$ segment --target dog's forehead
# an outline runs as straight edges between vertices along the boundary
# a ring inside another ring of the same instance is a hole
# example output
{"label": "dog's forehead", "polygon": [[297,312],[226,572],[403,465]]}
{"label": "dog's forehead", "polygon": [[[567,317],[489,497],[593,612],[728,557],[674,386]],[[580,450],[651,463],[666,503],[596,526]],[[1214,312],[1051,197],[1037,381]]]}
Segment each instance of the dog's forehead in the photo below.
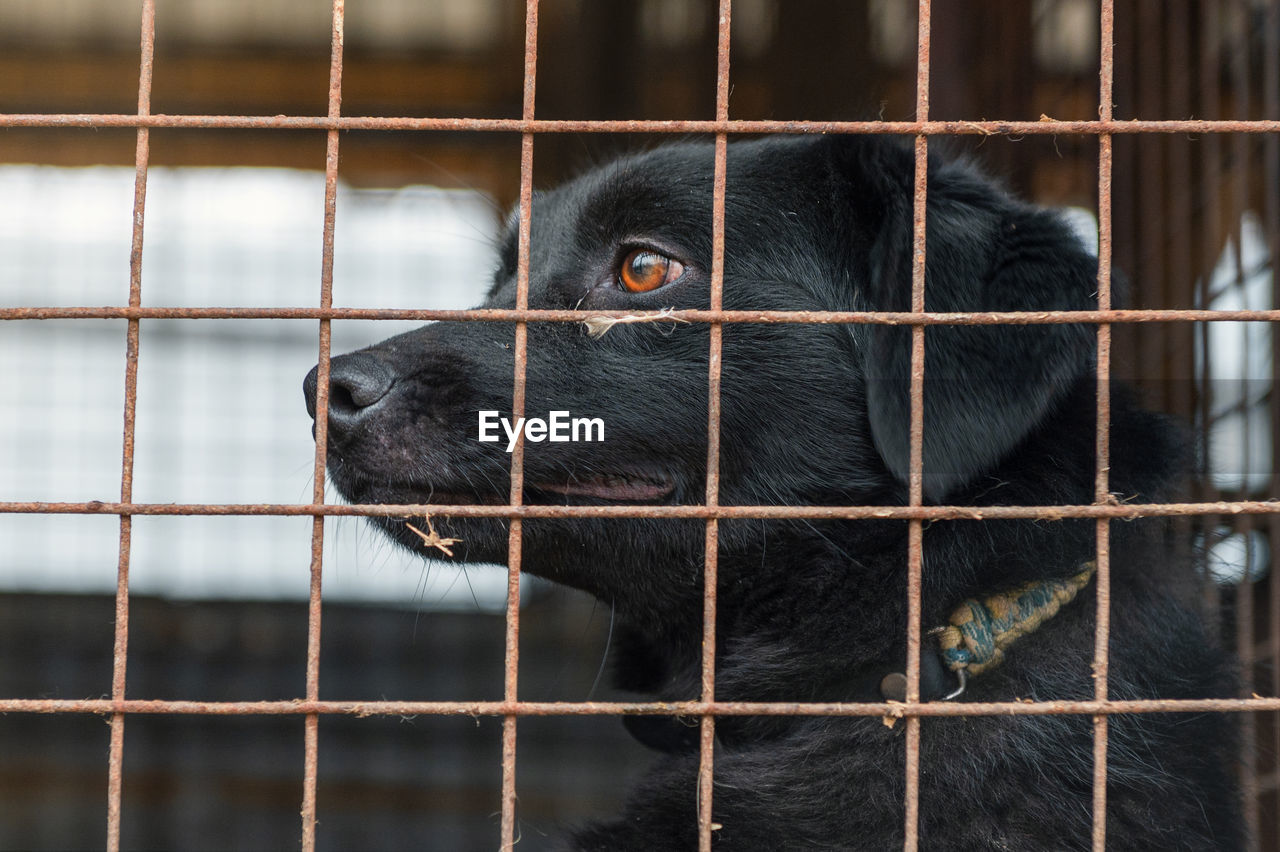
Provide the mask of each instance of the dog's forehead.
{"label": "dog's forehead", "polygon": [[[563,248],[572,241],[593,245],[653,236],[667,236],[677,241],[698,243],[710,235],[715,148],[710,142],[687,141],[667,144],[645,152],[623,156],[588,171],[552,189],[534,192],[532,235],[534,243],[553,244]],[[756,215],[762,207],[795,205],[795,194],[813,190],[802,177],[814,174],[803,165],[814,153],[813,140],[774,138],[730,143],[726,208]],[[515,207],[507,218],[503,245],[514,255],[520,212]]]}
{"label": "dog's forehead", "polygon": [[545,196],[542,204],[535,207],[534,228],[552,239],[564,240],[571,237],[592,246],[664,233],[671,238],[686,241],[697,238],[701,231],[709,230],[710,196],[713,164],[710,146],[688,144],[665,147],[644,154],[625,157],[594,169]]}

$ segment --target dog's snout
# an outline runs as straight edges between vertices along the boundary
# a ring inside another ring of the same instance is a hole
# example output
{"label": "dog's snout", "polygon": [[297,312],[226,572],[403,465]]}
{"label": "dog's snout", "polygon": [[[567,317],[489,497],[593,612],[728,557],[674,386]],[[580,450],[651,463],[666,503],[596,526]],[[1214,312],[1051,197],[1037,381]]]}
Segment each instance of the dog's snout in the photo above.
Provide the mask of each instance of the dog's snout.
{"label": "dog's snout", "polygon": [[[330,423],[340,428],[353,427],[365,413],[385,396],[394,382],[394,377],[384,364],[375,357],[365,353],[355,353],[335,358],[331,361],[328,410]],[[304,394],[308,412],[313,419],[316,414],[316,401],[318,385],[318,366],[310,371],[304,382]]]}

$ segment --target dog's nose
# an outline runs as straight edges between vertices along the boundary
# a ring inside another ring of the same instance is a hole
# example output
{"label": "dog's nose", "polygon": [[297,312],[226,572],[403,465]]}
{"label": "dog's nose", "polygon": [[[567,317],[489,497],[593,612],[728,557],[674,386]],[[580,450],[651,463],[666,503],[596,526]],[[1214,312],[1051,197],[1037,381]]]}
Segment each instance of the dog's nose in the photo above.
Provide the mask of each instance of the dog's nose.
{"label": "dog's nose", "polygon": [[[334,358],[330,363],[329,422],[340,430],[353,427],[365,413],[387,394],[394,382],[391,372],[374,356],[364,353],[355,353]],[[313,419],[316,413],[316,399],[318,383],[318,366],[311,370],[304,381],[304,396],[308,412]]]}

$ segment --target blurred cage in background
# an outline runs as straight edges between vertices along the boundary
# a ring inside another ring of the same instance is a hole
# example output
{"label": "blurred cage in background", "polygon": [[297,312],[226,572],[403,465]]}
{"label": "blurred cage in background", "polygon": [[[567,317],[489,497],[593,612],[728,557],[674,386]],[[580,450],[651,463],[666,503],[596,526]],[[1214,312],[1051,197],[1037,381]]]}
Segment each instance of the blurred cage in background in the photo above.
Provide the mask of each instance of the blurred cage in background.
{"label": "blurred cage in background", "polygon": [[[28,114],[134,114],[138,111],[138,0],[11,0],[0,7],[0,309],[128,304],[135,148],[134,128],[16,120]],[[196,701],[289,700],[304,694],[308,632],[307,517],[134,517],[127,696]],[[316,357],[315,319],[142,319],[134,501],[297,505],[311,500],[312,450],[298,386]],[[323,129],[161,127],[150,134],[142,305],[160,307],[314,307],[320,287],[326,138]],[[493,267],[488,248],[521,183],[519,133],[352,129],[341,134],[333,265],[335,306],[462,309],[479,301]],[[1273,309],[1280,236],[1280,136],[1274,133],[1139,134],[1113,136],[1112,251],[1132,308]],[[454,569],[405,561],[353,519],[327,518],[320,693],[324,699],[501,700],[506,576],[498,569]],[[316,843],[327,848],[492,848],[502,807],[502,721],[496,718],[323,716]],[[301,716],[128,715],[119,836],[122,847],[215,848],[295,845],[305,725]],[[735,0],[732,5],[731,120],[913,120],[916,102],[917,0]],[[125,319],[21,319],[0,315],[0,502],[118,499]],[[543,0],[538,4],[537,115],[540,119],[710,119],[716,114],[717,4],[708,0]],[[0,700],[111,696],[119,519],[112,515],[14,513],[0,511]],[[345,10],[341,115],[516,119],[522,115],[526,4],[517,0],[362,0]],[[1203,442],[1192,500],[1269,500],[1280,496],[1274,460],[1280,405],[1274,391],[1275,337],[1269,322],[1114,323],[1113,374],[1194,427]],[[189,0],[157,4],[151,114],[325,116],[329,89],[331,6],[326,0]],[[936,0],[931,5],[930,119],[964,121],[1098,118],[1099,0]],[[1280,119],[1280,0],[1115,0],[1114,118]],[[0,714],[0,847],[57,848],[102,846],[109,730],[96,715]],[[609,716],[521,717],[518,748],[521,848],[546,848],[558,825],[615,810],[644,754]],[[1272,566],[1280,514],[1195,515],[1180,522],[1206,578],[1205,608],[1243,661],[1243,695],[1280,695],[1280,591]],[[524,582],[520,700],[614,698],[600,678],[610,613],[577,594]],[[931,136],[931,144],[969,152],[1022,195],[1070,209],[1096,229],[1099,158],[1095,134]],[[1241,772],[1254,849],[1278,850],[1280,712],[1246,712]],[[656,142],[654,134],[538,134],[533,180],[544,186],[613,151]],[[371,343],[413,322],[334,320],[334,353]]]}

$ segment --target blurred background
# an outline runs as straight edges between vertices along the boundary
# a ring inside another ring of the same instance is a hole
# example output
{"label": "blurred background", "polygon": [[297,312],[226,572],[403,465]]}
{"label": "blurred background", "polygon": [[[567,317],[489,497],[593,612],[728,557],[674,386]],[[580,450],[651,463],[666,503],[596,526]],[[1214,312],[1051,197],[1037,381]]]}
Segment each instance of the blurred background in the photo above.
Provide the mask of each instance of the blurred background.
{"label": "blurred background", "polygon": [[[129,696],[229,700],[293,698],[303,693],[310,522],[307,518],[141,517],[134,522]],[[310,500],[313,449],[299,385],[318,354],[315,321],[143,320],[134,497],[138,502],[293,503]],[[325,135],[318,130],[153,129],[142,272],[146,306],[305,306],[319,304]],[[479,300],[494,266],[490,245],[519,185],[519,137],[511,133],[344,132],[340,152],[334,305],[465,309]],[[1272,308],[1280,230],[1280,140],[1276,135],[1116,136],[1113,258],[1130,283],[1129,305],[1142,308]],[[322,698],[500,699],[505,576],[498,568],[459,569],[402,558],[353,519],[327,521]],[[501,724],[495,720],[322,718],[317,842],[324,848],[479,850],[497,845]],[[0,306],[127,304],[135,131],[0,127]],[[122,840],[126,848],[278,848],[296,845],[302,754],[301,718],[131,717],[127,725]],[[730,116],[742,119],[913,119],[915,99],[916,0],[734,0]],[[0,322],[0,501],[119,499],[125,321]],[[541,118],[710,118],[714,115],[715,5],[711,0],[541,0],[536,114]],[[515,118],[521,111],[524,4],[519,0],[362,0],[346,4],[343,115]],[[109,695],[118,525],[116,517],[0,515],[0,696],[82,698]],[[158,0],[153,114],[324,115],[328,83],[330,8],[328,0]],[[1266,323],[1116,325],[1115,375],[1136,382],[1151,404],[1184,417],[1203,439],[1194,499],[1276,498],[1274,336]],[[1097,117],[1098,0],[934,0],[930,117],[975,120]],[[1116,118],[1280,118],[1280,0],[1116,0]],[[138,101],[138,0],[0,0],[0,113],[134,113]],[[102,845],[108,728],[99,718],[0,716],[0,847],[63,849]],[[613,811],[645,756],[613,718],[522,719],[517,779],[523,849],[545,849],[558,826]],[[1276,695],[1280,594],[1272,577],[1273,518],[1208,518],[1182,524],[1206,577],[1205,608],[1244,660],[1246,694]],[[608,608],[567,591],[527,582],[521,636],[521,698],[537,700],[611,697],[601,676],[611,620]],[[933,143],[972,156],[1019,194],[1064,209],[1096,243],[1097,141],[1095,137],[966,137]],[[1277,713],[1249,715],[1241,769],[1256,849],[1277,849]],[[535,183],[541,187],[654,137],[560,133],[535,140]],[[371,343],[413,324],[334,321],[335,353]]]}

